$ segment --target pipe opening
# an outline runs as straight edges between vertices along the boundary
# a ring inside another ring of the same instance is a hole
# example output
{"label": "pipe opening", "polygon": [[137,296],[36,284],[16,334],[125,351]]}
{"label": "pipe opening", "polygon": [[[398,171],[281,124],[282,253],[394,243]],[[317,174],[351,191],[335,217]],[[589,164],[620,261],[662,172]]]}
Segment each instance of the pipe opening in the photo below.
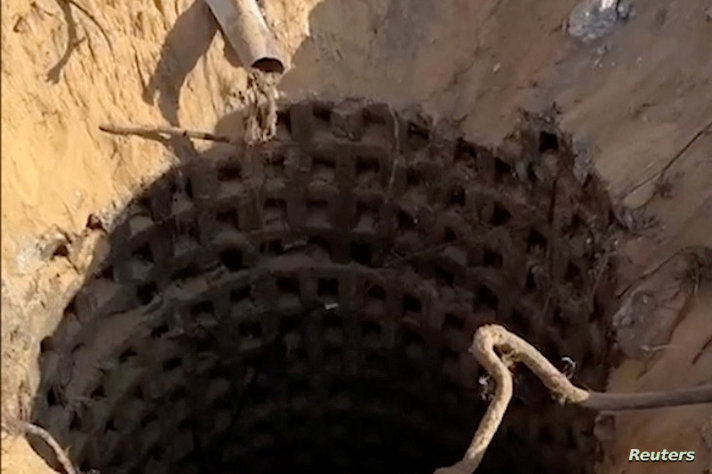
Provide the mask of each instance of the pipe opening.
{"label": "pipe opening", "polygon": [[[111,253],[67,307],[61,325],[41,346],[42,381],[34,404],[33,421],[51,431],[82,470],[96,469],[103,473],[169,473],[406,472],[426,474],[460,459],[486,406],[484,374],[467,350],[476,327],[494,321],[525,337],[554,362],[567,355],[578,363],[574,381],[601,390],[611,356],[607,339],[616,261],[602,259],[613,232],[610,201],[595,175],[580,184],[573,172],[574,157],[567,136],[531,116],[511,138],[515,155],[465,142],[443,126],[432,127],[425,118],[393,114],[387,105],[350,101],[341,104],[300,102],[281,111],[275,140],[255,148],[254,163],[236,161],[232,147],[220,144],[226,158],[201,159],[170,171],[132,202],[109,237]],[[515,398],[478,473],[592,472],[595,450],[592,414],[576,408],[557,406],[534,376],[517,372]]]}
{"label": "pipe opening", "polygon": [[252,63],[250,67],[263,71],[261,72],[270,73],[282,74],[284,71],[284,66],[281,60],[273,58],[260,58]]}

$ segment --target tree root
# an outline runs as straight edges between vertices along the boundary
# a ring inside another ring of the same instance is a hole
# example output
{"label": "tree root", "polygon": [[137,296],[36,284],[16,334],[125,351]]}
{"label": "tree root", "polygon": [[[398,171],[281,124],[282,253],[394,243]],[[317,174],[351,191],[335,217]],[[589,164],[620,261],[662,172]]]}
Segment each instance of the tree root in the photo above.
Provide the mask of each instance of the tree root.
{"label": "tree root", "polygon": [[[588,391],[575,386],[538,351],[529,343],[498,325],[484,325],[476,331],[470,351],[496,382],[496,390],[495,395],[479,425],[473,439],[462,460],[453,466],[437,469],[434,474],[470,474],[476,470],[501,422],[512,396],[513,385],[510,367],[517,362],[524,363],[544,384],[562,404],[574,404],[595,410],[634,410],[695,404],[712,402],[712,384],[676,391],[623,394]],[[496,347],[502,354],[501,359],[495,351]]]}
{"label": "tree root", "polygon": [[30,434],[43,440],[52,450],[62,468],[66,474],[82,474],[74,466],[65,451],[48,431],[41,427],[24,421],[16,421],[12,423],[12,431],[16,431],[25,435]]}
{"label": "tree root", "polygon": [[177,137],[186,137],[196,139],[225,143],[231,143],[230,138],[206,132],[198,131],[194,131],[176,127],[161,127],[139,126],[122,126],[110,124],[104,124],[98,128],[104,132],[119,135],[135,135],[145,138],[154,139],[161,136]]}

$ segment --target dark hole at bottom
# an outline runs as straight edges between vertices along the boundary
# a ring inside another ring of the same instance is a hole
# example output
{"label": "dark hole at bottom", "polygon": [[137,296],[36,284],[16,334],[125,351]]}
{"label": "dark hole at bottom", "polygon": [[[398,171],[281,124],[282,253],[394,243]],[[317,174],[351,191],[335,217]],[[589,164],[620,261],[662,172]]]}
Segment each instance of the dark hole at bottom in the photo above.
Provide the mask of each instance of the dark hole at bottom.
{"label": "dark hole at bottom", "polygon": [[[196,352],[197,342],[185,338],[164,361],[149,362],[146,350],[126,349],[118,359],[119,365],[107,378],[109,385],[97,385],[83,409],[62,408],[72,414],[68,437],[59,439],[61,444],[77,446],[74,461],[85,468],[92,467],[103,473],[192,473],[196,474],[325,472],[360,473],[432,473],[436,468],[453,464],[463,455],[485,408],[478,395],[462,391],[448,379],[446,372],[458,363],[461,354],[449,349],[444,352],[442,369],[433,372],[423,336],[413,330],[402,334],[403,351],[370,350],[366,344],[359,354],[362,370],[356,375],[345,368],[344,329],[352,325],[347,315],[334,312],[321,315],[324,339],[333,343],[324,348],[324,365],[308,368],[308,350],[287,347],[288,334],[306,336],[313,311],[282,318],[281,335],[236,364],[221,352]],[[582,436],[567,425],[546,426],[536,403],[549,403],[535,385],[515,387],[518,394],[511,406],[524,408],[509,415],[508,424],[497,434],[478,473],[571,472],[571,463],[558,467],[547,460],[566,455]],[[140,384],[120,398],[112,395],[111,383],[126,378],[140,365],[147,371]],[[366,320],[355,329],[364,339],[381,340],[384,324]],[[266,336],[258,320],[242,322],[239,329],[242,339],[258,340]],[[416,295],[404,295],[404,310],[417,313],[423,310]],[[450,314],[445,317],[443,332],[463,330],[463,323]],[[151,344],[159,355],[168,343],[154,332]],[[321,279],[319,287],[330,294],[336,293],[337,281]],[[223,360],[201,375],[197,371],[199,365],[210,358]],[[48,392],[48,405],[57,409],[60,401],[53,390]],[[479,296],[486,301],[491,292],[482,289]],[[92,440],[87,444],[80,440],[91,432]],[[526,394],[533,389],[539,395],[532,397]]]}

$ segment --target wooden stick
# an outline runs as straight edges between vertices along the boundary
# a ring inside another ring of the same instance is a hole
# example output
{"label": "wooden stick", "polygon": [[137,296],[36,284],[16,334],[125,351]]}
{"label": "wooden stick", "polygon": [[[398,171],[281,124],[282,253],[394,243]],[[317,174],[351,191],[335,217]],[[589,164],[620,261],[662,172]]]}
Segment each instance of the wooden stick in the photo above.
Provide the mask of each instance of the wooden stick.
{"label": "wooden stick", "polygon": [[104,132],[119,135],[135,135],[147,138],[152,138],[158,135],[177,136],[224,143],[232,143],[230,138],[206,132],[197,131],[193,131],[176,127],[160,127],[138,126],[122,126],[110,124],[104,124],[98,128]]}
{"label": "wooden stick", "polygon": [[[593,392],[576,387],[534,347],[524,340],[498,325],[484,325],[476,331],[470,351],[496,382],[496,390],[495,395],[479,425],[472,441],[462,460],[453,466],[437,469],[434,474],[470,474],[476,470],[501,422],[512,396],[512,377],[510,366],[518,361],[524,363],[562,403],[571,403],[595,410],[620,410],[643,409],[705,403],[712,403],[712,384],[677,391],[624,394]],[[497,355],[495,348],[501,349],[504,360]]]}

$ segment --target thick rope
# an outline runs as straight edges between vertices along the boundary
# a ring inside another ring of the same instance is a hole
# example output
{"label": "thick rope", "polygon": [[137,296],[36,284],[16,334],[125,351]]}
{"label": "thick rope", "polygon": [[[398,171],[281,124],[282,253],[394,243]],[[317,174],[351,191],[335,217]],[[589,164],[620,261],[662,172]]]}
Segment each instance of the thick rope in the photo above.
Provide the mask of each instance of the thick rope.
{"label": "thick rope", "polygon": [[[470,445],[461,461],[452,466],[437,469],[434,474],[471,474],[477,469],[501,422],[512,396],[513,388],[512,375],[509,368],[516,362],[524,363],[544,384],[562,404],[574,404],[595,410],[623,410],[656,408],[712,402],[712,384],[676,391],[624,394],[593,392],[576,387],[535,348],[526,341],[498,325],[484,325],[476,331],[470,351],[496,382],[496,389],[494,397],[481,421]],[[502,359],[496,354],[495,347],[503,354]]]}

